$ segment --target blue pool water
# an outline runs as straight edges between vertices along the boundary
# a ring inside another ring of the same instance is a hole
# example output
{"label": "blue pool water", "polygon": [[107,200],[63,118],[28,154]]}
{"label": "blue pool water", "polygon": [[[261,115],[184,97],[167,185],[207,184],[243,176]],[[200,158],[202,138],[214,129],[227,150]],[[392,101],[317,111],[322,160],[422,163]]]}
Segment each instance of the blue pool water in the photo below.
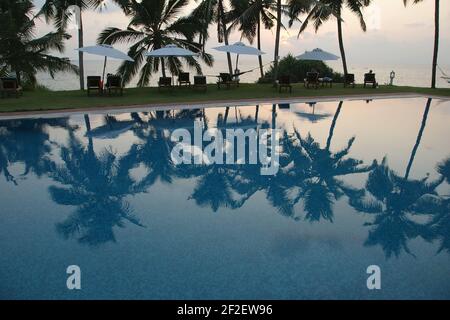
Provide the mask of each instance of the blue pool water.
{"label": "blue pool water", "polygon": [[[450,299],[450,101],[409,98],[387,100],[304,103],[195,109],[78,114],[64,117],[46,117],[31,119],[0,119],[0,298],[79,299],[113,298],[154,299],[410,299]],[[275,176],[261,176],[258,165],[175,165],[169,156],[173,146],[170,136],[175,128],[191,129],[196,120],[205,128],[282,128],[280,168]],[[68,290],[66,269],[70,264],[81,267],[81,290]],[[368,290],[366,269],[370,264],[381,267],[381,290]]]}

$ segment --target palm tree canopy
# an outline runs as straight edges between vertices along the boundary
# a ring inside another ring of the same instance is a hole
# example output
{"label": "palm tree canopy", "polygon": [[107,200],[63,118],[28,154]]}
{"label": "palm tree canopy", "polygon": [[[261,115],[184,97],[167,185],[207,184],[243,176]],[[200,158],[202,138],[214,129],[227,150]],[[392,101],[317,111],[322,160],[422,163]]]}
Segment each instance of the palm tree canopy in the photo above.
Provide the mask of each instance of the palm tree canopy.
{"label": "palm tree canopy", "polygon": [[[342,21],[343,21],[341,13],[345,5],[352,13],[357,15],[359,19],[362,30],[366,32],[366,25],[362,11],[362,9],[370,4],[372,0],[318,0],[314,4],[309,11],[308,15],[305,20],[300,27],[299,34],[305,30],[309,23],[313,23],[314,29],[317,31],[322,25],[326,21],[333,17]],[[291,2],[295,3],[298,1],[293,1]]]}
{"label": "palm tree canopy", "polygon": [[[106,5],[106,0],[46,0],[44,4],[38,13],[38,15],[43,15],[47,22],[53,21],[56,28],[60,31],[65,30],[69,21],[72,17],[72,13],[68,9],[72,6],[78,6],[82,11],[90,9],[100,9]],[[128,1],[124,0],[117,0],[116,2],[120,7],[125,7]]]}
{"label": "palm tree canopy", "polygon": [[36,73],[40,71],[49,72],[52,77],[58,72],[78,72],[77,67],[71,64],[69,60],[65,58],[59,58],[49,54],[49,52],[54,51],[61,53],[64,51],[64,41],[70,38],[68,34],[60,32],[50,32],[39,38],[34,38],[35,28],[35,22],[32,14],[35,8],[31,1],[21,1],[5,0],[7,5],[0,10],[0,63],[16,73],[20,83],[22,77],[32,84],[36,84]]}
{"label": "palm tree canopy", "polygon": [[[142,0],[142,3],[131,2],[124,12],[132,19],[126,29],[122,29],[111,27],[102,31],[98,38],[98,44],[132,43],[132,44],[127,54],[135,60],[134,62],[124,62],[119,68],[118,72],[123,75],[124,81],[126,83],[130,82],[133,77],[138,74],[141,66],[143,65],[139,75],[138,86],[143,86],[148,84],[152,73],[158,72],[161,63],[163,65],[163,59],[167,59],[170,71],[177,75],[182,69],[182,64],[180,58],[174,57],[165,58],[157,57],[144,57],[144,52],[161,48],[170,44],[196,52],[200,53],[200,58],[204,60],[208,65],[212,65],[213,59],[209,54],[202,53],[200,44],[193,41],[194,37],[200,32],[199,24],[190,18],[180,18],[181,13],[185,10],[189,0]],[[188,66],[196,69],[197,73],[201,73],[201,68],[198,62],[192,57],[183,57]]]}

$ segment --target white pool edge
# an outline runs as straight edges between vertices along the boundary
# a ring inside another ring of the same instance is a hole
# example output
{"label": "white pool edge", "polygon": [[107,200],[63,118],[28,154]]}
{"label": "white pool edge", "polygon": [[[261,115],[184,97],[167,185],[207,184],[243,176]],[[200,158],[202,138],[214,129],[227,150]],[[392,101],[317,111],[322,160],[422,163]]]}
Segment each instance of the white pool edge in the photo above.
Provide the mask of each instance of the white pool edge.
{"label": "white pool edge", "polygon": [[198,109],[219,107],[244,106],[263,104],[296,103],[321,102],[346,101],[381,100],[392,99],[430,98],[443,101],[450,101],[450,97],[446,97],[429,95],[410,93],[412,94],[385,94],[363,95],[330,96],[322,97],[300,97],[278,98],[246,99],[219,101],[191,102],[185,103],[169,103],[142,105],[101,107],[65,109],[66,110],[52,110],[16,112],[8,112],[0,115],[0,120],[26,119],[49,118],[57,118],[77,115],[90,114],[115,114],[135,112],[145,112],[159,110],[188,109]]}

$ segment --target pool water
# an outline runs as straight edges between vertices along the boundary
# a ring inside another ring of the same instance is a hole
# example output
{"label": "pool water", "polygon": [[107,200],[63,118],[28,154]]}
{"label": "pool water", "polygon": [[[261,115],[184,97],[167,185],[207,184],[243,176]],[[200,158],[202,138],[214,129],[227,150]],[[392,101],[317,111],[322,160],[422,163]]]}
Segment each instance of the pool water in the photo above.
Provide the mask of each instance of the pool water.
{"label": "pool water", "polygon": [[[0,119],[0,298],[9,299],[284,299],[450,299],[450,101],[420,98],[333,102],[268,104],[171,110],[165,109],[127,112],[76,114],[63,117]],[[178,128],[192,129],[196,121],[204,128],[282,129],[280,167],[276,175],[261,175],[258,164],[236,164],[175,165],[171,158],[171,133]],[[68,290],[66,267],[77,264],[81,270],[81,290]],[[366,268],[375,264],[381,269],[381,290],[368,290]]]}

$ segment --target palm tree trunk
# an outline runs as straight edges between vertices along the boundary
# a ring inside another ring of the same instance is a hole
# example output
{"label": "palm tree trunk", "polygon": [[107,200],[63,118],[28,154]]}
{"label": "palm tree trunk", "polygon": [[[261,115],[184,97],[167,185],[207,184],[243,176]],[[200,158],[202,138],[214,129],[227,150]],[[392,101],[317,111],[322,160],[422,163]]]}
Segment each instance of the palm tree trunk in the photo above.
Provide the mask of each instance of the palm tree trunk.
{"label": "palm tree trunk", "polygon": [[405,174],[404,180],[408,180],[408,179],[413,162],[417,151],[420,144],[423,133],[426,125],[427,119],[431,104],[432,100],[430,97],[427,101],[426,107],[424,112],[420,129],[414,146],[409,160]]}
{"label": "palm tree trunk", "polygon": [[[257,34],[257,46],[258,50],[261,50],[261,23],[260,14],[258,15]],[[260,55],[258,56],[261,79],[262,78],[264,77],[263,65],[262,60],[262,56]]]}
{"label": "palm tree trunk", "polygon": [[16,73],[16,77],[18,85],[21,86],[22,86],[21,75],[19,71],[14,72]]}
{"label": "palm tree trunk", "polygon": [[336,125],[337,120],[339,116],[343,103],[343,101],[340,101],[337,109],[333,118],[329,133],[327,140],[326,146],[326,150],[329,151],[331,145],[331,141],[334,133],[334,129]]}
{"label": "palm tree trunk", "polygon": [[347,63],[346,59],[344,46],[343,42],[342,29],[342,23],[340,11],[339,10],[339,14],[337,18],[338,38],[341,57],[343,65],[344,76],[346,76],[348,74]]}
{"label": "palm tree trunk", "polygon": [[436,88],[436,72],[438,56],[439,38],[439,9],[440,5],[439,0],[435,0],[435,26],[434,47],[433,59],[432,70],[432,77],[431,88]]}
{"label": "palm tree trunk", "polygon": [[165,64],[163,56],[161,59],[161,63],[162,75],[164,77],[166,77]]}
{"label": "palm tree trunk", "polygon": [[[80,89],[84,91],[84,67],[83,52],[79,51],[79,69]],[[83,47],[83,29],[82,14],[80,9],[79,25],[78,34],[78,44],[79,48]]]}
{"label": "palm tree trunk", "polygon": [[[222,25],[224,41],[225,45],[229,45],[228,38],[228,34],[225,19],[225,14],[223,4],[223,0],[219,0],[219,8],[220,22]],[[233,74],[233,70],[232,66],[231,55],[228,51],[227,54],[227,59],[229,71],[230,74]]]}
{"label": "palm tree trunk", "polygon": [[273,85],[276,86],[276,82],[278,77],[278,66],[280,38],[281,26],[281,0],[277,0],[277,15],[276,36],[275,42],[274,61],[274,72]]}

